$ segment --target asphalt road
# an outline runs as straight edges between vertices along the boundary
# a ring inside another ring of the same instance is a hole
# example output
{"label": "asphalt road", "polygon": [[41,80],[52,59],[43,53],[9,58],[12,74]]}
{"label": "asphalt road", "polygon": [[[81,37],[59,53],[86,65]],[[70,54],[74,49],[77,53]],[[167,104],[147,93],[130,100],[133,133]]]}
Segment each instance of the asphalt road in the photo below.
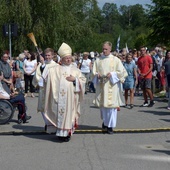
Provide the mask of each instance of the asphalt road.
{"label": "asphalt road", "polygon": [[79,123],[79,127],[69,142],[65,143],[59,141],[54,134],[49,135],[44,132],[44,124],[40,113],[36,113],[37,98],[26,98],[28,108],[28,112],[32,117],[28,124],[18,125],[16,121],[16,113],[10,123],[5,125],[0,125],[0,164],[1,170],[41,170],[67,170],[71,169],[76,170],[145,170],[169,170],[170,166],[170,111],[166,110],[167,102],[156,98],[156,104],[151,108],[138,107],[143,103],[143,97],[135,97],[135,107],[131,109],[122,108],[118,113],[118,119],[117,126],[114,130],[115,134],[111,135],[102,132],[101,127],[102,122],[100,118],[99,109],[93,106],[92,101],[94,97],[94,93],[88,93],[83,101],[81,109],[82,114]]}

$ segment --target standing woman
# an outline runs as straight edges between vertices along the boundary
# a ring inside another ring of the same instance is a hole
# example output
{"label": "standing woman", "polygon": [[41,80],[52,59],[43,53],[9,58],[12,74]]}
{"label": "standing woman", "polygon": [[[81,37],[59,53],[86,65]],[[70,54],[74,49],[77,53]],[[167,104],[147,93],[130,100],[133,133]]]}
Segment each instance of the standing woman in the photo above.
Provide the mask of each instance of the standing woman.
{"label": "standing woman", "polygon": [[165,68],[166,80],[167,84],[166,87],[167,85],[168,96],[169,100],[168,101],[168,105],[167,109],[170,110],[170,52],[169,49],[166,53],[165,60],[164,64],[163,64]]}
{"label": "standing woman", "polygon": [[130,106],[131,110],[133,108],[134,98],[134,89],[135,85],[137,85],[138,84],[137,71],[136,67],[135,62],[132,61],[132,55],[128,54],[126,56],[126,63],[125,61],[124,66],[128,74],[128,76],[127,76],[123,85],[125,92],[125,102],[126,106],[124,106],[128,108],[128,91],[130,91]]}
{"label": "standing woman", "polygon": [[88,82],[89,84],[90,78],[90,74],[92,73],[90,73],[92,68],[92,64],[90,59],[87,57],[89,57],[89,53],[88,52],[84,52],[83,55],[83,59],[80,60],[78,66],[78,67],[81,71],[84,76],[85,76],[86,80],[86,87],[85,94],[87,94],[87,91],[89,87]]}
{"label": "standing woman", "polygon": [[25,88],[25,97],[27,97],[28,89],[29,84],[30,86],[31,97],[35,97],[33,93],[34,88],[32,83],[33,77],[35,73],[35,71],[37,67],[37,61],[35,59],[35,54],[33,53],[29,53],[27,57],[28,58],[24,60],[24,64],[23,66],[24,72]]}

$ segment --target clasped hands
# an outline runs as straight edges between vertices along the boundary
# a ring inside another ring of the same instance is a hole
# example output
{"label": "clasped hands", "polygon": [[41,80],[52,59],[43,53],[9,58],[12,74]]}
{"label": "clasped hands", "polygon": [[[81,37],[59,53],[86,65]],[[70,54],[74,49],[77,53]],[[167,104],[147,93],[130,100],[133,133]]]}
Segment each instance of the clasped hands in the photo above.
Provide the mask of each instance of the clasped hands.
{"label": "clasped hands", "polygon": [[[107,73],[105,77],[108,77],[106,78],[110,79],[112,75],[109,71],[109,73]],[[105,76],[101,76],[98,72],[97,76],[98,74],[98,78],[101,78]]]}
{"label": "clasped hands", "polygon": [[144,79],[143,78],[147,75],[143,74],[139,74],[140,78]]}
{"label": "clasped hands", "polygon": [[77,79],[73,76],[71,75],[67,77],[66,76],[66,80],[72,82],[73,82]]}

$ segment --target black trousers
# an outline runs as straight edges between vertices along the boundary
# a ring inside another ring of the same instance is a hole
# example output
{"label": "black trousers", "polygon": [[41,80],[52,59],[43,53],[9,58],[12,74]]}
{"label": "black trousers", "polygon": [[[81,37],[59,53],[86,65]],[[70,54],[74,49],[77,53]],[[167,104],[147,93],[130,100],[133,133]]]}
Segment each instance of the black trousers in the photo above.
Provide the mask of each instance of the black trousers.
{"label": "black trousers", "polygon": [[24,74],[25,88],[25,93],[29,92],[28,91],[28,87],[30,84],[30,92],[33,93],[34,91],[34,86],[32,84],[33,76],[35,75],[28,75]]}
{"label": "black trousers", "polygon": [[19,115],[26,114],[25,105],[25,99],[23,94],[17,94],[19,95],[10,98],[9,101],[11,104],[17,104],[17,106],[19,111]]}

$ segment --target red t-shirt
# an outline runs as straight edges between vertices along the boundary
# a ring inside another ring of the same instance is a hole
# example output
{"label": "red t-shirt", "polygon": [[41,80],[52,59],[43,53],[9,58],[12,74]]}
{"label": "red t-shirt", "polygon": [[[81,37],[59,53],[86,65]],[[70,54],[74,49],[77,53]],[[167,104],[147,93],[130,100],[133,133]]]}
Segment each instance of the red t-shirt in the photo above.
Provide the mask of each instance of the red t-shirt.
{"label": "red t-shirt", "polygon": [[[146,74],[150,68],[150,64],[153,64],[153,60],[152,60],[151,56],[147,55],[146,56],[142,56],[138,58],[137,64],[139,69],[141,72],[141,74]],[[149,73],[143,78],[147,78],[151,79],[152,77],[152,71],[151,69],[150,73]]]}

